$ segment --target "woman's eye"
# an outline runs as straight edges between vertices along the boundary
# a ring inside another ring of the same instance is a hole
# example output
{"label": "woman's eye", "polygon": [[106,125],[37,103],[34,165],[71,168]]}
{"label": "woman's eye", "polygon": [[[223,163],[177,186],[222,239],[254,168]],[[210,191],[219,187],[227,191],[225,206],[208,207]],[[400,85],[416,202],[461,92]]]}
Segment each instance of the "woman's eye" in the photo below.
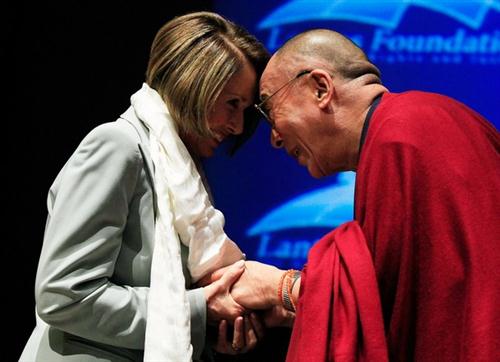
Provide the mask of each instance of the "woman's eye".
{"label": "woman's eye", "polygon": [[233,100],[229,100],[228,103],[231,107],[236,108],[234,109],[238,108],[239,102],[239,100],[237,99],[231,99]]}

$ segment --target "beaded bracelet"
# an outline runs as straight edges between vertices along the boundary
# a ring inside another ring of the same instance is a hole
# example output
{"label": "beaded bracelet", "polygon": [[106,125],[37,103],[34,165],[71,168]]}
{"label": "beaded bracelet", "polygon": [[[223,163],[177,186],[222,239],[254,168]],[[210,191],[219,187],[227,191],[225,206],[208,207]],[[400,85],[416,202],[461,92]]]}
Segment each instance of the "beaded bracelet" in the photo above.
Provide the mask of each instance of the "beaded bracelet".
{"label": "beaded bracelet", "polygon": [[277,292],[278,292],[278,300],[282,301],[283,299],[283,286],[285,278],[287,274],[287,272],[284,272],[281,276]]}
{"label": "beaded bracelet", "polygon": [[[278,289],[278,295],[283,304],[284,308],[290,311],[295,312],[295,305],[292,299],[292,286],[296,280],[300,275],[300,271],[292,269],[290,269],[283,273],[280,281],[280,285]],[[293,283],[291,282],[293,278]]]}
{"label": "beaded bracelet", "polygon": [[283,293],[283,298],[282,303],[285,308],[286,309],[290,311],[294,311],[293,301],[291,299],[291,294],[289,293],[290,285],[290,274],[292,273],[287,272],[287,278],[285,279],[285,283]]}
{"label": "beaded bracelet", "polygon": [[301,271],[296,271],[296,272],[293,277],[293,281],[291,287],[291,291],[293,291],[294,286],[297,281],[297,280],[301,278]]}
{"label": "beaded bracelet", "polygon": [[295,312],[296,308],[296,306],[294,302],[293,301],[293,296],[292,294],[294,285],[301,276],[301,272],[297,270],[294,270],[294,272],[290,278],[288,278],[292,280],[288,282],[289,289],[288,287],[288,292],[290,299],[291,305],[293,309],[292,311]]}

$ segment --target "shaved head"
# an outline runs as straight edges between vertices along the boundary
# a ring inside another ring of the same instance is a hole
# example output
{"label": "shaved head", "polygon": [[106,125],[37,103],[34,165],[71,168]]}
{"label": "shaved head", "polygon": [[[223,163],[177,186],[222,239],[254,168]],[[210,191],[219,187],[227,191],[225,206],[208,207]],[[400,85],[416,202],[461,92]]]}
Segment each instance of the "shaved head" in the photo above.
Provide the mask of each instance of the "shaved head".
{"label": "shaved head", "polygon": [[375,65],[371,63],[361,48],[340,33],[325,29],[315,29],[300,34],[287,41],[270,59],[260,79],[260,96],[262,101],[259,106],[271,124],[271,143],[278,148],[282,147],[303,166],[307,167],[310,174],[314,177],[322,177],[336,172],[356,169],[359,158],[359,148],[362,128],[369,109],[375,98],[387,90],[382,84],[379,71]]}
{"label": "shaved head", "polygon": [[273,64],[283,69],[289,68],[294,65],[302,67],[321,66],[330,71],[335,72],[348,79],[353,79],[366,74],[373,74],[380,79],[380,73],[377,67],[370,62],[361,48],[360,48],[349,39],[337,32],[326,29],[315,29],[300,34],[287,41],[274,55]]}

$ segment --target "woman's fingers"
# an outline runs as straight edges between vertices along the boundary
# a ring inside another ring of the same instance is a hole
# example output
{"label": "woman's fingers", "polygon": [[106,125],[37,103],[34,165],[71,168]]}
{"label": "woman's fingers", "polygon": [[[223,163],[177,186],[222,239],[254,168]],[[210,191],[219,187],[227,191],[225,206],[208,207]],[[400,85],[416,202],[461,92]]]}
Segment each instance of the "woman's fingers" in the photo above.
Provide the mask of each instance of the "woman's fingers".
{"label": "woman's fingers", "polygon": [[232,353],[231,348],[227,340],[227,321],[225,320],[221,320],[218,327],[218,335],[217,342],[215,348],[216,351],[220,353],[225,353],[223,354]]}
{"label": "woman's fingers", "polygon": [[229,265],[216,270],[213,272],[206,275],[202,278],[195,284],[198,286],[205,286],[214,282],[221,279],[221,278],[224,274],[231,266],[232,265]]}
{"label": "woman's fingers", "polygon": [[219,280],[222,285],[229,290],[232,285],[237,281],[245,269],[245,262],[241,260],[233,264],[227,269]]}
{"label": "woman's fingers", "polygon": [[254,330],[253,324],[250,319],[249,316],[245,316],[244,319],[245,334],[246,350],[250,350],[254,348],[257,344],[258,340],[255,329]]}
{"label": "woman's fingers", "polygon": [[216,270],[210,274],[210,282],[213,282],[219,280],[224,274],[231,266],[230,264],[229,266],[223,267],[217,270]]}
{"label": "woman's fingers", "polygon": [[245,346],[244,322],[244,318],[240,316],[235,319],[234,324],[234,330],[232,344],[232,349],[236,352],[240,352]]}
{"label": "woman's fingers", "polygon": [[258,343],[259,339],[264,333],[264,328],[262,324],[254,313],[251,314],[244,317],[239,316],[234,321],[233,332],[231,341],[228,340],[228,324],[226,320],[223,320],[219,323],[217,343],[214,349],[218,352],[221,353],[234,355],[240,353],[244,353],[255,348]]}

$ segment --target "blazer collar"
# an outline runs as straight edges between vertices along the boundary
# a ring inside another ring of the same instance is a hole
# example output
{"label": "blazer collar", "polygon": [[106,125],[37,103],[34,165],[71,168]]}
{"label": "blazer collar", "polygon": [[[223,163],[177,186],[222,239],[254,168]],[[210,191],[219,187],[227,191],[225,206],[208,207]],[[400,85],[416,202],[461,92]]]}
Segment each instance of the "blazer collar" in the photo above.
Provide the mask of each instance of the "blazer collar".
{"label": "blazer collar", "polygon": [[132,124],[136,130],[138,134],[142,144],[147,145],[149,150],[149,131],[145,124],[137,117],[134,110],[132,106],[131,106],[119,117],[125,120]]}
{"label": "blazer collar", "polygon": [[145,124],[137,117],[134,110],[131,105],[120,117],[122,119],[130,123],[135,129],[139,137],[140,141],[138,145],[143,158],[145,162],[145,167],[151,186],[153,190],[153,198],[155,198],[154,175],[155,168],[150,154],[149,137],[149,131]]}

